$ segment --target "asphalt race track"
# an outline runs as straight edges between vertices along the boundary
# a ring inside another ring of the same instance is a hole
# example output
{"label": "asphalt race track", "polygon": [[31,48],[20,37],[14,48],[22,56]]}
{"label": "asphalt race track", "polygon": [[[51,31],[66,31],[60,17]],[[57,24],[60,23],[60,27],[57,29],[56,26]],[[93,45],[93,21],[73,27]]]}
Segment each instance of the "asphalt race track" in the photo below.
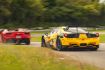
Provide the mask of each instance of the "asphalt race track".
{"label": "asphalt race track", "polygon": [[[99,47],[98,51],[88,51],[90,50],[86,51],[88,50],[82,51],[81,50],[75,51],[71,50],[73,51],[69,50],[65,51],[53,51],[56,52],[63,55],[69,57],[67,58],[72,58],[73,59],[81,62],[82,63],[86,63],[97,66],[97,67],[104,68],[105,70],[105,44],[103,43],[100,44],[100,49]],[[42,43],[38,42],[32,42],[31,45],[36,47],[40,47],[41,45],[40,44]]]}

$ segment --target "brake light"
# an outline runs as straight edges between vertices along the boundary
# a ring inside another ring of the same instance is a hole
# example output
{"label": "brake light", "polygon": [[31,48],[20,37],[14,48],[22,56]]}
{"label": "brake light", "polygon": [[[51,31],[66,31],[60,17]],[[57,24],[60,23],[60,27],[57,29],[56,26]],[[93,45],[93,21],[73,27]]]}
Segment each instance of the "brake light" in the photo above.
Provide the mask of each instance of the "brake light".
{"label": "brake light", "polygon": [[24,33],[27,34],[31,34],[28,32]]}
{"label": "brake light", "polygon": [[96,36],[99,37],[99,33],[96,33]]}
{"label": "brake light", "polygon": [[69,35],[65,33],[64,36],[65,37],[67,37]]}
{"label": "brake light", "polygon": [[8,35],[13,34],[11,33],[5,33]]}

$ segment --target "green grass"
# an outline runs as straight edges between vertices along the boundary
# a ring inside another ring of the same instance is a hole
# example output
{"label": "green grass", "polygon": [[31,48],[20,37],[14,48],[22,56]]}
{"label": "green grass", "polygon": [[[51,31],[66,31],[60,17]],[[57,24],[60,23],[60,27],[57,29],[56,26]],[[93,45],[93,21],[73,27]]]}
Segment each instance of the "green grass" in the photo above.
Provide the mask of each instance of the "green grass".
{"label": "green grass", "polygon": [[31,40],[33,42],[41,42],[41,37],[39,36],[37,37],[32,37]]}
{"label": "green grass", "polygon": [[101,34],[100,37],[100,41],[101,43],[105,43],[105,34]]}
{"label": "green grass", "polygon": [[73,60],[69,58],[68,60],[67,58],[63,56],[58,54],[51,50],[46,48],[38,48],[26,46],[22,46],[18,45],[20,46],[10,45],[1,45],[0,43],[0,70],[99,70],[99,69],[93,66],[87,65],[88,64],[83,64],[79,62]]}
{"label": "green grass", "polygon": [[31,32],[31,34],[42,34],[49,33],[49,31],[35,31]]}
{"label": "green grass", "polygon": [[105,30],[92,30],[89,32],[105,32]]}

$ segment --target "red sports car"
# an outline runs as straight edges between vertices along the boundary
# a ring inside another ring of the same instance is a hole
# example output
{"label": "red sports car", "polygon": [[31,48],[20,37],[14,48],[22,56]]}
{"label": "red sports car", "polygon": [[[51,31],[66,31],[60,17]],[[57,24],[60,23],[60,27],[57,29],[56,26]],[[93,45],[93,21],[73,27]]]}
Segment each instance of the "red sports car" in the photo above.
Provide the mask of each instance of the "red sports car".
{"label": "red sports car", "polygon": [[10,31],[6,29],[4,31],[3,29],[0,33],[0,42],[3,43],[11,43],[20,44],[24,44],[29,45],[30,43],[30,39],[31,35],[30,37],[30,32],[19,30],[12,30]]}

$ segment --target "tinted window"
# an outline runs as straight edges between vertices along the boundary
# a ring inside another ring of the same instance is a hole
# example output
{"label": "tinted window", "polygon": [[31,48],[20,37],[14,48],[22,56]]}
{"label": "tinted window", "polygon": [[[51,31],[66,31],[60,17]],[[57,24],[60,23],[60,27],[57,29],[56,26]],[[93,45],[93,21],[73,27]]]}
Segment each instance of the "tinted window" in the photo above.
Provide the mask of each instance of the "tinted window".
{"label": "tinted window", "polygon": [[88,39],[89,38],[93,38],[98,36],[95,34],[87,34]]}
{"label": "tinted window", "polygon": [[67,37],[70,38],[79,38],[79,34],[68,34]]}

